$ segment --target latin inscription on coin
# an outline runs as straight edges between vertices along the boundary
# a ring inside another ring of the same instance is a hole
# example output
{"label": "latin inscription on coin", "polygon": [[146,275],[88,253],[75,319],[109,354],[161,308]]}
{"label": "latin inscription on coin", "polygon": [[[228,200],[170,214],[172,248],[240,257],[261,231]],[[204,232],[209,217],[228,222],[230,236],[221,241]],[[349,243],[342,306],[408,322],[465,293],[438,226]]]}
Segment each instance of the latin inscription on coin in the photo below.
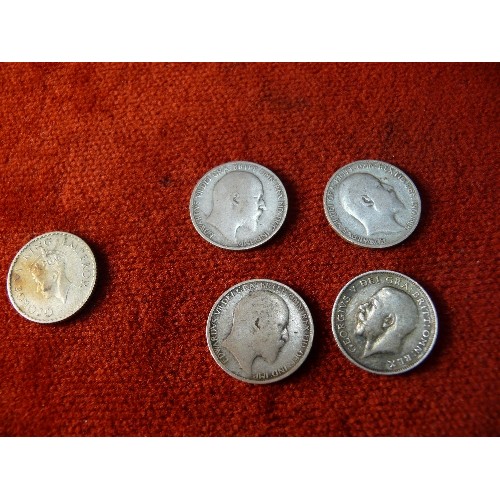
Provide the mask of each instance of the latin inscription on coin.
{"label": "latin inscription on coin", "polygon": [[342,289],[335,302],[332,314],[332,325],[334,336],[340,348],[349,360],[365,370],[380,374],[394,374],[408,371],[422,362],[431,350],[435,342],[437,333],[437,317],[433,303],[422,287],[412,279],[398,272],[381,270],[368,272],[353,279]]}
{"label": "latin inscription on coin", "polygon": [[402,171],[396,167],[384,162],[373,160],[361,160],[344,166],[333,175],[327,184],[324,195],[324,207],[327,219],[336,232],[345,239],[357,245],[373,248],[382,248],[392,246],[406,239],[415,229],[419,221],[421,210],[420,196],[412,180]]}
{"label": "latin inscription on coin", "polygon": [[304,361],[310,350],[313,339],[313,322],[308,308],[300,296],[287,286],[273,280],[257,279],[244,282],[234,286],[224,293],[216,302],[209,315],[206,332],[208,345],[212,355],[221,368],[230,375],[242,381],[258,384],[263,384],[280,380],[294,372]]}
{"label": "latin inscription on coin", "polygon": [[40,323],[50,323],[64,320],[80,309],[90,296],[96,281],[96,264],[94,256],[88,245],[80,238],[72,234],[64,232],[51,232],[39,236],[27,243],[16,255],[10,267],[7,280],[7,288],[9,299],[16,310],[27,319]]}
{"label": "latin inscription on coin", "polygon": [[224,164],[211,170],[203,176],[196,186],[192,194],[190,204],[190,215],[195,228],[201,236],[211,243],[222,248],[234,250],[243,250],[255,247],[269,240],[279,229],[283,223],[288,209],[288,203],[285,188],[277,176],[267,168],[251,162],[238,161]]}

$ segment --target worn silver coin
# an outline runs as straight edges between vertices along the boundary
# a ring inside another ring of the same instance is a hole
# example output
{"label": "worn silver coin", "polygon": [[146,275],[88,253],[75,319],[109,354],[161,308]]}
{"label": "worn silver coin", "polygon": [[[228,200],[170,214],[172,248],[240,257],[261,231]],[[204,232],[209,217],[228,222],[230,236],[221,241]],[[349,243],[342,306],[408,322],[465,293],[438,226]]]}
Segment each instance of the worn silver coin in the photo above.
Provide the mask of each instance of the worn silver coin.
{"label": "worn silver coin", "polygon": [[76,313],[85,303],[91,294],[96,280],[96,261],[90,248],[81,238],[66,232],[50,232],[41,235],[28,242],[17,254],[11,264],[7,279],[7,290],[10,301],[14,307],[21,315],[30,320],[39,323],[51,323],[61,321]]}
{"label": "worn silver coin", "polygon": [[338,345],[347,358],[356,365],[370,372],[387,375],[405,372],[420,364],[429,354],[436,340],[438,324],[435,308],[427,293],[419,284],[407,276],[398,272],[381,270],[361,274],[349,282],[340,292],[333,307],[332,316],[332,325],[333,333]]}
{"label": "worn silver coin", "polygon": [[328,222],[339,235],[350,242],[364,247],[375,248],[383,248],[395,245],[407,238],[414,230],[419,222],[421,211],[421,201],[417,188],[410,178],[400,169],[390,164],[375,160],[361,160],[349,164],[336,171],[327,184],[324,194],[324,209]]}
{"label": "worn silver coin", "polygon": [[266,242],[275,235],[284,222],[288,207],[287,194],[281,181],[274,173],[262,165],[245,161],[236,161],[224,164],[209,171],[202,177],[193,190],[190,202],[190,214],[194,227],[204,239],[221,248],[233,250],[244,250],[256,247]]}
{"label": "worn silver coin", "polygon": [[264,384],[281,380],[297,370],[307,357],[312,345],[314,329],[311,314],[303,299],[289,287],[276,281],[264,279],[254,279],[237,284],[225,292],[215,303],[209,315],[206,330],[207,341],[212,356],[222,369],[238,380],[256,384]]}

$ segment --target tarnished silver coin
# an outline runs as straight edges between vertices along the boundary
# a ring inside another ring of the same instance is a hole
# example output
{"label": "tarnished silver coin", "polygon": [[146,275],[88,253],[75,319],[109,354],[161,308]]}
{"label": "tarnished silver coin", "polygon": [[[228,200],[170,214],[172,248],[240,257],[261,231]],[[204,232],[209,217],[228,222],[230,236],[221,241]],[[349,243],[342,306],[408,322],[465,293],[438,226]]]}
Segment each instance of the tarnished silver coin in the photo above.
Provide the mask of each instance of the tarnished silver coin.
{"label": "tarnished silver coin", "polygon": [[349,164],[336,171],[327,184],[324,194],[324,208],[327,219],[335,231],[343,238],[360,246],[372,248],[383,248],[395,245],[407,238],[417,226],[421,211],[421,201],[417,188],[410,178],[400,169],[385,162],[374,160],[361,160]]}
{"label": "tarnished silver coin", "polygon": [[89,297],[94,287],[96,279],[96,261],[90,248],[81,238],[66,232],[51,232],[40,235],[28,242],[16,255],[9,269],[7,280],[7,290],[10,301],[16,310],[23,316],[32,321],[40,323],[52,323],[66,319],[78,311],[85,303]]}
{"label": "tarnished silver coin", "polygon": [[420,364],[428,355],[436,340],[438,323],[434,305],[425,290],[412,279],[398,272],[382,270],[377,270],[362,274],[353,279],[341,290],[334,304],[332,314],[332,327],[335,340],[348,359],[358,366],[368,371],[379,374],[395,374],[405,372]]}
{"label": "tarnished silver coin", "polygon": [[298,369],[308,355],[312,344],[314,328],[311,315],[307,306],[301,297],[289,287],[276,281],[264,279],[254,279],[237,284],[225,292],[215,303],[208,317],[206,332],[208,345],[212,355],[221,368],[234,378],[254,384],[265,384],[283,379]]}
{"label": "tarnished silver coin", "polygon": [[190,202],[190,215],[195,228],[204,239],[221,248],[233,250],[243,250],[253,248],[266,242],[279,230],[285,219],[288,207],[287,195],[284,186],[278,177],[268,169],[258,164],[245,161],[237,161],[224,164],[209,171],[202,177],[193,190]]}

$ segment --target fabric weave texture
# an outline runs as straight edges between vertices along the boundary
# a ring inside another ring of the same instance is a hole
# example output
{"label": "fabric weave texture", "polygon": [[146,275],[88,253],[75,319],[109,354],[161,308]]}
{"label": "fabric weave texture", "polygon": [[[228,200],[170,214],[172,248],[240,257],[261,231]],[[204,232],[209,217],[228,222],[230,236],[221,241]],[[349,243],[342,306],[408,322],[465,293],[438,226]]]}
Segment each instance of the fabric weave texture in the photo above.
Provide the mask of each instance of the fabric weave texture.
{"label": "fabric weave texture", "polygon": [[[0,69],[1,274],[5,278],[15,253],[34,236],[56,230],[74,233],[91,245],[98,263],[98,281],[91,299],[79,313],[63,323],[45,325],[28,322],[11,307],[6,292],[0,295],[0,434],[6,436],[490,436],[499,434],[498,227],[495,206],[499,135],[499,101],[500,66],[495,64],[1,64]],[[292,376],[274,384],[255,386],[226,376],[210,356],[205,337],[206,318],[215,300],[232,285],[255,277],[280,281],[299,293],[311,309],[316,333],[308,359]],[[399,271],[421,283],[435,303],[439,319],[438,341],[427,360],[407,374],[386,377],[369,373],[348,362],[334,342],[330,320],[333,303],[341,288],[356,275],[376,268]],[[242,253],[213,247],[199,236],[189,220],[189,198],[196,183],[207,170],[232,160],[250,160],[270,168],[283,181],[289,197],[288,217],[277,235],[265,245]],[[399,246],[377,250],[358,247],[338,237],[326,220],[321,199],[328,179],[339,167],[359,159],[379,159],[404,169],[418,187],[422,201],[422,215],[416,231]]]}

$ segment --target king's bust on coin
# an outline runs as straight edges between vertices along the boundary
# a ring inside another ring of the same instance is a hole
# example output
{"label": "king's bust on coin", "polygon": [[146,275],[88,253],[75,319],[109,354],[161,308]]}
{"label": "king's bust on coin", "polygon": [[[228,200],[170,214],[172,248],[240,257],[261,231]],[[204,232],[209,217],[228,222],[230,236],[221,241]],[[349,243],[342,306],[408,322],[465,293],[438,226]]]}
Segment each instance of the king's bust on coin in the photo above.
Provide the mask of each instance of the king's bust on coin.
{"label": "king's bust on coin", "polygon": [[51,323],[63,320],[77,312],[88,299],[94,287],[96,279],[96,261],[90,248],[81,238],[66,232],[51,232],[40,235],[28,242],[16,255],[10,267],[7,280],[7,290],[10,301],[16,310],[23,316],[32,321],[40,323]]}
{"label": "king's bust on coin", "polygon": [[221,368],[230,375],[242,381],[259,384],[269,383],[280,380],[294,372],[304,361],[310,350],[313,338],[313,324],[311,315],[305,303],[299,295],[287,286],[275,281],[263,279],[257,279],[240,283],[227,290],[216,302],[209,315],[206,332],[208,345],[212,355]]}
{"label": "king's bust on coin", "polygon": [[415,229],[419,221],[421,210],[421,201],[416,187],[410,178],[400,169],[387,163],[375,160],[360,160],[347,165],[336,171],[327,184],[324,195],[324,208],[327,219],[335,231],[346,240],[361,246],[373,248],[382,248],[392,246],[406,239]]}
{"label": "king's bust on coin", "polygon": [[190,202],[190,214],[194,227],[204,239],[221,248],[235,250],[244,250],[258,246],[269,240],[279,229],[283,223],[287,212],[288,204],[285,188],[277,176],[267,168],[255,163],[243,161],[237,161],[224,164],[209,171],[202,177],[193,190]]}
{"label": "king's bust on coin", "polygon": [[338,345],[346,357],[352,362],[365,370],[380,374],[393,374],[408,371],[422,362],[427,356],[434,345],[437,333],[437,318],[434,306],[429,296],[419,284],[410,278],[398,272],[381,270],[367,272],[355,278],[345,285],[336,299],[332,313],[332,323],[333,333]]}

